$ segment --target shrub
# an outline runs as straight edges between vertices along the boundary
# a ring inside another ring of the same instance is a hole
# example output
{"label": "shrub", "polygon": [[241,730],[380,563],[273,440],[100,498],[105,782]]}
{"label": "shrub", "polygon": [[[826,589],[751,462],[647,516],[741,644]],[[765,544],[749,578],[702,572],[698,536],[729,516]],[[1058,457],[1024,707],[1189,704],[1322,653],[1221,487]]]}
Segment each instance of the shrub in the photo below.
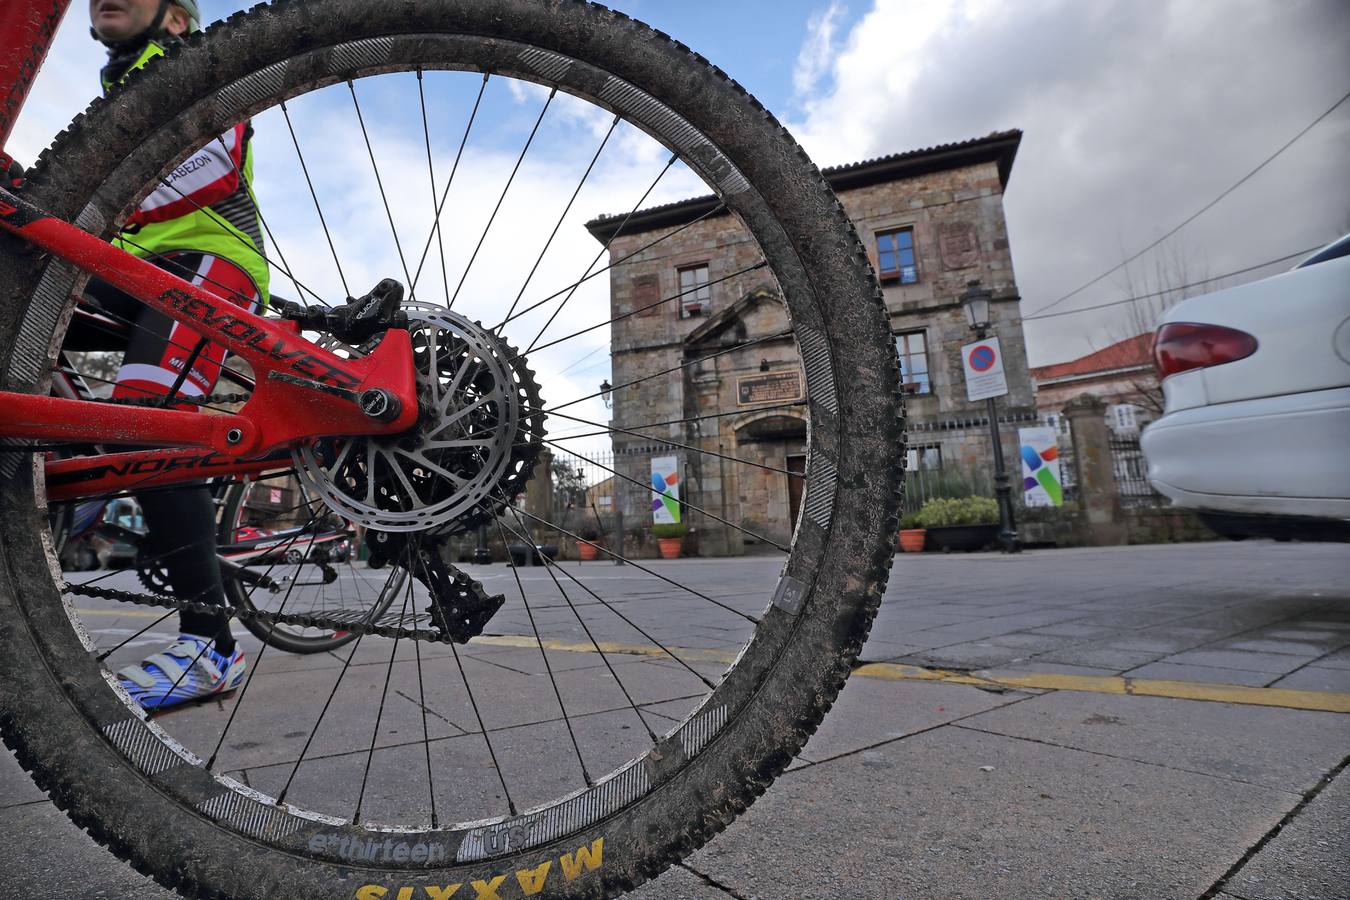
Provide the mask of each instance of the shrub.
{"label": "shrub", "polygon": [[918,511],[914,511],[905,514],[900,521],[900,528],[905,530],[925,528],[921,522]]}
{"label": "shrub", "polygon": [[992,498],[968,496],[961,498],[939,498],[928,501],[915,515],[915,520],[919,523],[917,527],[932,528],[951,526],[989,524],[997,523],[1000,519],[997,504]]}
{"label": "shrub", "polygon": [[651,530],[654,537],[658,539],[678,538],[682,538],[687,534],[688,530],[687,526],[683,523],[661,523],[653,525]]}

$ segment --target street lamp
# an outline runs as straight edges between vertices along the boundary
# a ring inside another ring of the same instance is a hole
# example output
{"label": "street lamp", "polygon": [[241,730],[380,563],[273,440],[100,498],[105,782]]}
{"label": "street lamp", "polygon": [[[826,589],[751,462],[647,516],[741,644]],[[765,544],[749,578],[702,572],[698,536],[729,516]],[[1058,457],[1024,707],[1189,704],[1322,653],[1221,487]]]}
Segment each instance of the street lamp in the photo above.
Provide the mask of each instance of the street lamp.
{"label": "street lamp", "polygon": [[[614,554],[616,567],[625,565],[623,555],[625,543],[624,508],[626,497],[625,484],[615,471],[611,478],[614,482],[613,491],[615,530],[619,550]],[[607,378],[602,381],[599,387],[604,404],[607,409],[612,409],[613,399],[613,387]],[[619,463],[616,457],[614,463],[617,467]]]}
{"label": "street lamp", "polygon": [[[986,399],[995,465],[995,491],[1000,513],[1000,530],[999,541],[1005,553],[1018,553],[1021,549],[1017,534],[1009,480],[1005,465],[1001,440],[998,429],[996,403],[992,396]],[[980,340],[985,338],[990,325],[992,293],[980,286],[980,280],[968,281],[967,289],[960,298],[969,326]]]}

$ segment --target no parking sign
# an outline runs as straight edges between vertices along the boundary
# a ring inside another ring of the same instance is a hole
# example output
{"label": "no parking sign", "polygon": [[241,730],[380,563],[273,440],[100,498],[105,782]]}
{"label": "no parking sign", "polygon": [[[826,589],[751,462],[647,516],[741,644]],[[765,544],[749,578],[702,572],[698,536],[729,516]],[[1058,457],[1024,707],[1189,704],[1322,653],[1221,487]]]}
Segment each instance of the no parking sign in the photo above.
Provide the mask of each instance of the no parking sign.
{"label": "no parking sign", "polygon": [[962,347],[962,354],[968,398],[971,402],[1006,395],[1008,390],[998,338],[994,337],[978,341]]}

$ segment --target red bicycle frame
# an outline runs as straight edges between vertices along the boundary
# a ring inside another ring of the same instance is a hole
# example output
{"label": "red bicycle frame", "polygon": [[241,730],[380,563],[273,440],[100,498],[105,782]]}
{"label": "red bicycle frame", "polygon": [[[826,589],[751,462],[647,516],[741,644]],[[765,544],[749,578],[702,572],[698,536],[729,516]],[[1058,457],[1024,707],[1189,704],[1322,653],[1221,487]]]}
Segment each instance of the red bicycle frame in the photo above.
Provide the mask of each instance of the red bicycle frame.
{"label": "red bicycle frame", "polygon": [[[236,413],[223,415],[167,409],[119,406],[0,390],[0,438],[51,439],[83,443],[202,448],[207,451],[156,450],[82,457],[48,464],[48,498],[69,499],[146,486],[192,481],[215,475],[251,475],[281,466],[273,452],[317,436],[349,436],[400,432],[416,422],[418,406],[409,333],[391,329],[373,352],[360,359],[344,359],[302,338],[295,323],[254,315],[43,211],[9,189],[8,180],[0,190],[0,229],[74,264],[249,361],[256,375],[256,386],[248,402]],[[10,158],[3,148],[70,0],[8,0],[0,5],[0,47],[28,49],[0,57],[0,162],[7,170]],[[390,422],[379,421],[362,410],[359,398],[368,390],[381,390],[399,412]]]}

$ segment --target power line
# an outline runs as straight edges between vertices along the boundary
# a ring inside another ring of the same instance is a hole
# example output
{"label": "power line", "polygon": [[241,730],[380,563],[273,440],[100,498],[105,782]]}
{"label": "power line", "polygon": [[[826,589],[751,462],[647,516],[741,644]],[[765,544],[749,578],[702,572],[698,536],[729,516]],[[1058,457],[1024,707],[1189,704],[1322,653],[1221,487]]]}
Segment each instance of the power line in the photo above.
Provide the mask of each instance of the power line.
{"label": "power line", "polygon": [[1195,287],[1237,275],[1243,274],[1275,264],[1304,256],[1318,249],[1321,244],[1304,250],[1258,264],[1197,281],[1153,292],[1090,306],[1082,307],[1051,313],[1039,313],[1022,317],[1023,322],[1063,316],[1120,305],[1161,296],[1177,291]]}
{"label": "power line", "polygon": [[1034,315],[1026,318],[1032,318],[1087,289],[1130,263],[1157,246],[1216,205],[1279,156],[1335,110],[1350,98],[1349,90],[1344,95],[1271,155],[1211,201],[1144,248],[1099,275],[1036,311]]}

